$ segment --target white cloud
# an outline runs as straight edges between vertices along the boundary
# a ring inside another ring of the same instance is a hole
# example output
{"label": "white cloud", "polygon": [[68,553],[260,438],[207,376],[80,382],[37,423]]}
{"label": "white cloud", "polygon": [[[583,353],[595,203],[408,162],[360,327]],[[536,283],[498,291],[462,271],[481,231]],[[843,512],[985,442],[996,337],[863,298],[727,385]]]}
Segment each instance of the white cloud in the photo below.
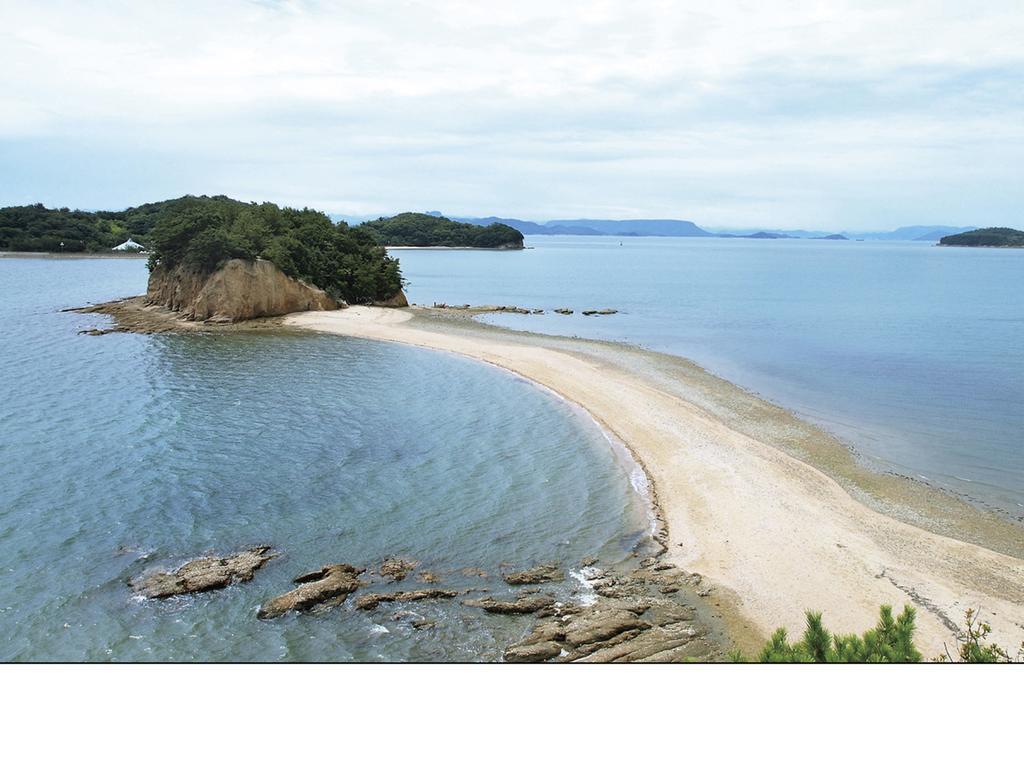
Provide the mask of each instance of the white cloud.
{"label": "white cloud", "polygon": [[[16,3],[0,0],[0,185],[0,203],[36,200],[89,207],[123,205],[181,192],[216,192],[363,213],[432,208],[458,213],[521,215],[658,215],[696,218],[704,223],[829,227],[886,226],[920,220],[1020,224],[1024,146],[1024,97],[1022,93],[1024,15],[1016,2],[986,2],[983,12],[954,2],[618,2],[422,3],[418,2]],[[126,191],[109,168],[144,167],[148,179]]]}

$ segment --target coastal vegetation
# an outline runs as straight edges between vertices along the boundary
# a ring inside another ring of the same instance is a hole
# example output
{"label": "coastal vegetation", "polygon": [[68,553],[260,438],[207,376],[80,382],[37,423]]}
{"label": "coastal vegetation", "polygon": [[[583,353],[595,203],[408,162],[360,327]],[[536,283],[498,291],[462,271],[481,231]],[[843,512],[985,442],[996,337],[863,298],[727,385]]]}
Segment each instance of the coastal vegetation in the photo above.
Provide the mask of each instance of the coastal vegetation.
{"label": "coastal vegetation", "polygon": [[[855,634],[842,635],[829,632],[824,626],[821,612],[807,611],[804,633],[799,641],[790,644],[785,628],[778,628],[760,652],[757,660],[762,663],[915,663],[924,660],[914,641],[916,611],[912,606],[906,605],[899,616],[894,616],[891,606],[882,605],[878,625],[859,636]],[[955,653],[947,651],[934,661],[953,661],[969,663],[990,663],[1009,662],[1024,658],[1024,645],[1015,657],[999,645],[990,641],[991,625],[980,621],[973,608],[965,611],[965,627],[961,630]],[[732,656],[734,661],[745,661],[739,653]]]}
{"label": "coastal vegetation", "polygon": [[963,233],[943,236],[938,243],[945,246],[987,247],[1024,247],[1024,231],[1002,227],[978,229]]}
{"label": "coastal vegetation", "polygon": [[92,253],[106,251],[130,238],[143,241],[162,214],[177,204],[180,200],[170,200],[138,206],[117,212],[105,211],[89,212],[64,208],[50,209],[40,204],[0,208],[0,251],[39,252],[81,252]]}
{"label": "coastal vegetation", "polygon": [[414,213],[404,213],[391,217],[365,222],[355,229],[370,235],[379,245],[401,246],[505,249],[523,249],[523,234],[512,227],[499,223],[483,226],[450,220],[442,216]]}
{"label": "coastal vegetation", "polygon": [[224,197],[186,197],[176,201],[160,214],[145,243],[150,247],[149,268],[171,270],[181,265],[202,273],[213,273],[221,263],[231,259],[253,261],[260,259],[271,262],[287,276],[303,280],[322,289],[333,298],[355,303],[385,300],[397,294],[402,286],[399,264],[363,230],[349,227],[345,222],[334,224],[325,214],[308,209],[281,208],[271,203],[244,203]]}

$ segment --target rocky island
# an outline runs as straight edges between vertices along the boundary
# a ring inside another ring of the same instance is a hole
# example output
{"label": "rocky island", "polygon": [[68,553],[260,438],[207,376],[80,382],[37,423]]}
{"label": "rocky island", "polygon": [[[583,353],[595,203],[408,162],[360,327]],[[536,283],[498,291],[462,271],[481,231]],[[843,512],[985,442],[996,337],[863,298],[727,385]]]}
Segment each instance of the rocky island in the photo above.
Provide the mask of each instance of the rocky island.
{"label": "rocky island", "polygon": [[963,233],[944,236],[939,240],[939,245],[946,246],[989,247],[1015,247],[1020,248],[1024,247],[1024,231],[1002,227],[991,227],[978,229]]}

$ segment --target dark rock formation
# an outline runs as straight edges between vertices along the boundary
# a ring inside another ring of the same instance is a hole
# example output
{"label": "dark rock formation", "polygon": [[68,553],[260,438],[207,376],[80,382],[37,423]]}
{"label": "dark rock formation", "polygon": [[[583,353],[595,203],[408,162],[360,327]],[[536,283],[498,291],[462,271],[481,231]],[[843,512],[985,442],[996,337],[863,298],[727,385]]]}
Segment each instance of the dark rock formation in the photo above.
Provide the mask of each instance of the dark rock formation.
{"label": "dark rock formation", "polygon": [[183,319],[216,322],[232,322],[261,317],[277,316],[301,311],[338,309],[339,304],[322,290],[312,285],[289,277],[269,261],[232,259],[210,274],[185,265],[168,270],[157,266],[151,271],[147,291],[147,302],[176,311]]}
{"label": "dark rock formation", "polygon": [[490,613],[507,614],[529,614],[551,608],[555,605],[555,599],[550,595],[521,594],[514,600],[500,600],[490,596],[482,598],[467,600],[462,603],[471,607],[478,607]]}
{"label": "dark rock formation", "polygon": [[339,605],[362,584],[357,577],[365,570],[344,563],[328,565],[317,571],[299,576],[292,582],[301,586],[284,594],[267,601],[260,607],[256,617],[263,619],[276,618],[290,611],[306,611],[319,607],[329,607]]}
{"label": "dark rock formation", "polygon": [[572,315],[574,312],[574,310],[570,308],[555,308],[554,312],[561,315]]}
{"label": "dark rock formation", "polygon": [[423,589],[417,590],[388,593],[372,593],[359,597],[356,602],[356,608],[363,610],[371,610],[376,608],[382,603],[389,602],[406,602],[433,599],[450,599],[455,597],[458,593],[452,590],[438,589]]}
{"label": "dark rock formation", "polygon": [[564,579],[564,574],[556,562],[538,566],[533,568],[518,572],[503,574],[503,579],[508,583],[512,585],[517,585],[534,584],[552,581],[558,581]]}
{"label": "dark rock formation", "polygon": [[189,561],[174,571],[149,573],[131,582],[132,589],[148,598],[163,598],[224,588],[233,583],[250,581],[257,570],[276,555],[269,546],[261,546],[223,557],[208,557]]}
{"label": "dark rock formation", "polygon": [[585,310],[581,313],[586,316],[603,315],[613,315],[618,313],[618,310],[612,309],[601,309],[597,310]]}

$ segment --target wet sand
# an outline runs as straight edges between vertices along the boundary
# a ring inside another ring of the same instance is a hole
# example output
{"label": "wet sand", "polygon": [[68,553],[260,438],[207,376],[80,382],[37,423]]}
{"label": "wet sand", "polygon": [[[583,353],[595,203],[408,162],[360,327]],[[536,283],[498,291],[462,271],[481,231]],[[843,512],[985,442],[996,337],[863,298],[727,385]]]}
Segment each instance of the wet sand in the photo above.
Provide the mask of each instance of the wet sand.
{"label": "wet sand", "polygon": [[1024,529],[955,497],[903,477],[870,471],[832,435],[682,359],[619,344],[508,331],[477,323],[458,311],[354,307],[340,311],[303,313],[285,318],[285,326],[408,344],[460,354],[505,368],[547,387],[581,406],[627,446],[647,473],[656,502],[667,527],[667,559],[687,571],[700,573],[715,587],[708,599],[720,610],[737,644],[750,653],[779,625],[799,634],[805,609],[823,610],[828,627],[841,632],[861,631],[875,624],[879,604],[917,606],[919,647],[931,658],[952,645],[965,608],[978,608],[993,627],[993,639],[1014,650],[1024,638]]}

